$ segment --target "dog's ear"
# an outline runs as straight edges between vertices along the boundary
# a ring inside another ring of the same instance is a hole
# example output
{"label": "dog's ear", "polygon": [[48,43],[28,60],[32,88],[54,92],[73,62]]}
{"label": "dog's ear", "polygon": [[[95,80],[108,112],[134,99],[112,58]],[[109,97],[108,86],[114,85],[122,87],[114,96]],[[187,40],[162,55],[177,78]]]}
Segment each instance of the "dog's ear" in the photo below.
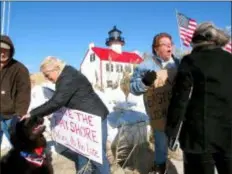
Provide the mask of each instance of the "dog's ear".
{"label": "dog's ear", "polygon": [[43,124],[44,120],[44,119],[40,117],[36,117],[32,116],[33,117],[26,118],[24,124],[24,126],[29,127],[27,126],[32,126],[36,125]]}
{"label": "dog's ear", "polygon": [[20,149],[25,146],[25,142],[21,140],[24,133],[23,129],[23,125],[25,120],[21,121],[19,120],[21,119],[13,119],[12,122],[10,129],[10,141],[13,147],[19,149]]}
{"label": "dog's ear", "polygon": [[16,125],[19,121],[20,119],[16,116],[15,115],[12,119],[11,124],[9,127],[9,132],[10,134],[14,134],[16,130]]}

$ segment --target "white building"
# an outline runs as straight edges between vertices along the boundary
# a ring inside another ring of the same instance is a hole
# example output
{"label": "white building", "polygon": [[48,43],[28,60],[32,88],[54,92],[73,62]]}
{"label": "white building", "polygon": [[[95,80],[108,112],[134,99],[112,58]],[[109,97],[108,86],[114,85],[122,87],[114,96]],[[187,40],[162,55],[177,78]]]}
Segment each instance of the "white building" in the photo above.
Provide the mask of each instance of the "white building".
{"label": "white building", "polygon": [[122,47],[125,43],[124,38],[120,36],[122,32],[115,27],[112,30],[108,32],[109,36],[106,40],[106,44],[109,48],[102,48],[94,46],[94,43],[90,43],[86,54],[81,64],[80,68],[81,72],[85,75],[92,84],[93,85],[97,84],[102,87],[112,87],[113,84],[117,82],[122,78],[123,72],[126,70],[132,73],[133,69],[133,65],[138,64],[143,60],[137,52],[128,52],[122,51]]}

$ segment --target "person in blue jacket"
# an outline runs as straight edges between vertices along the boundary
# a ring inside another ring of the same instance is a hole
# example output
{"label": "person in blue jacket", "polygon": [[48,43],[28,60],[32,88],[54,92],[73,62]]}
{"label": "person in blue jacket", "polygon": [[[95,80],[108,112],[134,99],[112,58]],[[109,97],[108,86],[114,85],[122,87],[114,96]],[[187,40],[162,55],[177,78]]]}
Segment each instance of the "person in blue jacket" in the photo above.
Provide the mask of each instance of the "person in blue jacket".
{"label": "person in blue jacket", "polygon": [[[177,68],[179,64],[179,60],[173,56],[173,48],[172,37],[167,33],[159,33],[154,37],[152,47],[153,57],[146,59],[140,64],[136,67],[132,76],[130,83],[130,92],[135,95],[142,95],[146,93],[149,87],[153,85],[154,81],[156,78],[156,72],[163,69]],[[168,150],[167,145],[167,141],[165,133],[163,130],[157,130],[153,128],[154,132],[155,145],[154,166],[150,174],[166,174],[166,168],[167,152]],[[144,97],[144,104],[148,114],[148,109],[147,102]]]}

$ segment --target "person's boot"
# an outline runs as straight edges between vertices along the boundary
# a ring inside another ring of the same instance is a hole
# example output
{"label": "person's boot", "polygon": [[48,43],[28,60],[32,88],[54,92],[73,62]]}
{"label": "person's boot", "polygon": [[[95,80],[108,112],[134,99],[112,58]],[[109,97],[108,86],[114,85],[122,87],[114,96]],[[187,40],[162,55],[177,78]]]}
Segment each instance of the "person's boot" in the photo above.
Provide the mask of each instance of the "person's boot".
{"label": "person's boot", "polygon": [[167,174],[166,165],[165,163],[160,165],[155,164],[151,172],[148,173],[150,174]]}

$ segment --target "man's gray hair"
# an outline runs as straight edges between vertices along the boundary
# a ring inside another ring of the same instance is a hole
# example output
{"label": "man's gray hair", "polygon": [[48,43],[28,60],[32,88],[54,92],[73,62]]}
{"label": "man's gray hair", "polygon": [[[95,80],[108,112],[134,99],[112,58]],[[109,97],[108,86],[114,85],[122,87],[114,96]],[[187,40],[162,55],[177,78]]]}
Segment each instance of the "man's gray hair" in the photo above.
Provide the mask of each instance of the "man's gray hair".
{"label": "man's gray hair", "polygon": [[199,46],[202,45],[214,45],[222,47],[226,45],[229,41],[230,40],[230,36],[224,32],[224,31],[220,29],[215,27],[213,23],[209,22],[205,22],[201,24],[196,28],[196,29],[193,35],[192,42],[193,47]]}

